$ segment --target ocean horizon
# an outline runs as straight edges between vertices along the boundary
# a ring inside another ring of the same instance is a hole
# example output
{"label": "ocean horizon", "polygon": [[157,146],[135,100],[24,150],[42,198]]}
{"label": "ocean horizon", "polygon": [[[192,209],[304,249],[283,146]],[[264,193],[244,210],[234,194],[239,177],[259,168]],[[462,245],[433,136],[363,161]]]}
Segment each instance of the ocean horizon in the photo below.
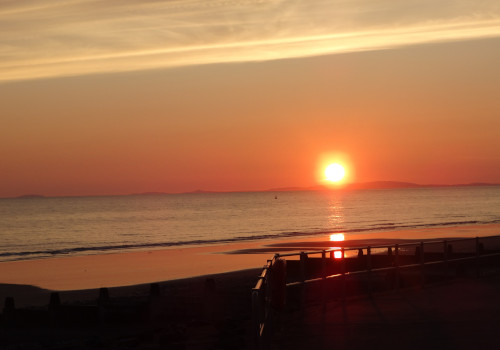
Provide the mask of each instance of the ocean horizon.
{"label": "ocean horizon", "polygon": [[125,196],[150,195],[196,194],[225,193],[244,193],[267,192],[326,191],[339,191],[377,189],[393,189],[416,188],[433,188],[440,187],[444,188],[455,187],[483,187],[500,186],[500,184],[483,182],[477,182],[458,184],[421,184],[409,182],[397,181],[372,181],[366,182],[351,183],[338,186],[334,184],[329,186],[325,185],[281,187],[258,190],[244,190],[246,189],[225,191],[220,190],[198,189],[187,191],[176,192],[150,191],[134,193],[116,194],[84,194],[52,195],[47,195],[40,193],[26,193],[21,195],[4,197],[0,197],[0,199],[52,198],[79,197],[102,197]]}

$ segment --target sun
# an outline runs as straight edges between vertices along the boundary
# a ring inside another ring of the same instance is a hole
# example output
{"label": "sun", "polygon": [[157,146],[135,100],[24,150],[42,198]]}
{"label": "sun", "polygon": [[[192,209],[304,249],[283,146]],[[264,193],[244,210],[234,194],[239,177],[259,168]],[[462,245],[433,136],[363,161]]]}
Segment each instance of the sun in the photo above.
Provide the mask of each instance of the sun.
{"label": "sun", "polygon": [[344,152],[336,151],[331,151],[319,154],[318,157],[316,171],[316,177],[317,183],[324,187],[326,189],[338,189],[355,180],[354,166],[350,156]]}
{"label": "sun", "polygon": [[336,183],[339,182],[345,178],[346,172],[344,166],[338,163],[331,163],[326,167],[324,171],[324,175],[326,176],[326,180],[332,182]]}

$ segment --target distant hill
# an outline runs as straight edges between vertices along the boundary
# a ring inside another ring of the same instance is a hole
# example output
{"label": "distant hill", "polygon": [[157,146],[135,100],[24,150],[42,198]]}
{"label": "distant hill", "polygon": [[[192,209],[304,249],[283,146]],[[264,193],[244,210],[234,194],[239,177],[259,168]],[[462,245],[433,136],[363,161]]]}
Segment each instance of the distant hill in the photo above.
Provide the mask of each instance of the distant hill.
{"label": "distant hill", "polygon": [[[340,189],[379,189],[402,188],[407,188],[424,187],[418,184],[405,182],[389,181],[376,181],[374,182],[354,183],[341,186],[338,187]],[[295,187],[273,188],[266,191],[313,191],[330,190],[337,187],[331,187],[321,185],[316,186],[302,187]]]}
{"label": "distant hill", "polygon": [[196,194],[215,193],[219,193],[219,191],[214,191],[197,189],[197,190],[190,191],[177,193],[178,192],[169,193],[171,192],[151,192],[135,193],[131,195],[148,196],[159,196],[173,194]]}
{"label": "distant hill", "polygon": [[[258,191],[255,190],[251,191],[240,190],[242,191],[221,191],[201,190],[201,189],[182,193],[189,194],[229,193],[234,192],[277,192],[310,191],[327,191],[338,188],[340,190],[380,189],[416,188],[443,187],[470,187],[493,186],[500,186],[498,183],[474,183],[449,185],[437,184],[425,184],[425,185],[407,182],[391,181],[375,181],[371,182],[367,182],[347,184],[343,186],[335,187],[330,187],[322,185],[303,187],[288,187],[274,188]],[[39,198],[50,198],[52,197],[39,194],[26,194],[19,196],[10,198],[28,199]],[[150,196],[160,196],[174,193],[162,192],[144,192],[142,193],[127,194],[133,196],[141,196],[145,195]]]}
{"label": "distant hill", "polygon": [[345,188],[352,189],[383,189],[404,188],[413,188],[424,187],[426,186],[413,183],[406,182],[390,181],[375,181],[373,182],[355,183],[346,185]]}
{"label": "distant hill", "polygon": [[[482,183],[459,184],[453,185],[431,184],[425,184],[425,185],[407,182],[391,181],[374,181],[372,182],[367,182],[347,184],[344,186],[337,187],[340,189],[347,189],[351,190],[364,189],[386,189],[409,188],[439,187],[455,187],[478,186],[496,186],[500,185],[500,184]],[[271,192],[290,191],[313,191],[330,190],[333,188],[328,186],[318,185],[319,186],[301,187],[294,187],[274,188],[267,190]]]}
{"label": "distant hill", "polygon": [[500,185],[500,184],[484,183],[471,183],[467,184],[459,184],[454,186],[496,186]]}
{"label": "distant hill", "polygon": [[161,192],[143,192],[141,193],[134,193],[130,195],[134,195],[143,196],[145,195],[148,196],[165,195],[169,193]]}
{"label": "distant hill", "polygon": [[[201,194],[214,193],[218,193],[219,191],[215,191],[205,190],[197,189],[199,190],[197,190],[186,192],[183,193],[190,194]],[[220,191],[221,192],[223,192],[224,191]]]}
{"label": "distant hill", "polygon": [[279,192],[298,191],[309,191],[320,190],[324,190],[328,189],[327,187],[323,186],[312,186],[308,187],[291,187],[275,188],[269,189],[264,191],[275,192]]}

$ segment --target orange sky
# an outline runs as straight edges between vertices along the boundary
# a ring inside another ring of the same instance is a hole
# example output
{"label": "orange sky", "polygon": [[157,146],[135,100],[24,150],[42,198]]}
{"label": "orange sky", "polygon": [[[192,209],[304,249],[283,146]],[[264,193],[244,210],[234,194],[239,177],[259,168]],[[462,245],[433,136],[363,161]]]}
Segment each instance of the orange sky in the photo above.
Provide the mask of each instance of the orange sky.
{"label": "orange sky", "polygon": [[[48,195],[76,195],[121,194],[151,191],[178,192],[197,190],[255,190],[279,187],[315,185],[318,161],[324,152],[341,152],[348,156],[352,165],[352,181],[394,180],[421,183],[437,183],[500,182],[500,100],[497,95],[500,84],[500,39],[487,35],[470,38],[462,33],[462,37],[434,42],[430,40],[413,43],[362,48],[348,52],[320,52],[321,55],[291,53],[270,59],[229,59],[218,62],[191,62],[170,67],[158,65],[113,71],[106,66],[70,67],[73,71],[58,76],[57,71],[45,69],[42,77],[30,68],[35,66],[26,55],[26,68],[0,83],[0,99],[2,126],[0,130],[0,197],[37,193]],[[0,73],[9,71],[9,52],[0,52]],[[280,45],[275,52],[288,50]]]}

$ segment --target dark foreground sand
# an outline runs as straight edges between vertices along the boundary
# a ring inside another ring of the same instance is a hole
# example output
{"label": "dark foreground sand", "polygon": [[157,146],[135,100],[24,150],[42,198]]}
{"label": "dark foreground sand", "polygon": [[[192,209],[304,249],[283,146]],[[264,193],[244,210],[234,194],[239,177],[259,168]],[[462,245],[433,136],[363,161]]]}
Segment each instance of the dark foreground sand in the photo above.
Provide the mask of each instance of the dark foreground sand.
{"label": "dark foreground sand", "polygon": [[[123,289],[109,289],[109,302],[99,305],[95,291],[86,291],[94,296],[86,302],[66,302],[72,299],[72,292],[61,292],[61,309],[41,308],[27,308],[16,310],[18,319],[8,319],[5,308],[0,329],[0,349],[18,349],[252,349],[253,341],[250,301],[250,292],[257,269],[237,272],[192,279],[160,284],[160,295],[149,296],[151,286],[138,286]],[[320,304],[299,310],[293,307],[281,315],[269,342],[271,349],[471,349],[496,349],[500,338],[500,273],[491,273],[480,278],[465,276],[444,282],[383,293],[351,298],[344,304],[339,300],[330,300],[325,307]]]}
{"label": "dark foreground sand", "polygon": [[[320,237],[314,240],[256,243],[218,247],[127,253],[22,262],[0,263],[0,299],[14,297],[14,305],[9,301],[3,306],[0,330],[0,349],[251,349],[253,344],[251,316],[251,291],[261,267],[277,248],[288,250],[325,246],[325,239]],[[491,269],[479,279],[472,273],[451,280],[376,294],[372,297],[351,298],[345,306],[337,300],[330,300],[325,306],[310,306],[300,311],[291,308],[282,314],[270,342],[272,349],[335,348],[345,349],[378,348],[398,349],[435,348],[442,349],[495,348],[500,339],[500,278],[497,269]],[[404,238],[462,237],[500,233],[497,225],[407,231]],[[57,290],[60,303],[49,306],[50,294]],[[378,235],[383,238],[401,237],[401,231]],[[107,287],[108,299],[100,292],[99,287]],[[211,272],[239,270],[217,274]],[[236,251],[240,254],[225,254]]]}
{"label": "dark foreground sand", "polygon": [[99,290],[67,291],[59,292],[60,306],[49,306],[51,292],[46,290],[36,290],[27,286],[0,286],[18,292],[35,293],[45,306],[17,308],[9,314],[4,306],[0,331],[0,346],[1,350],[14,349],[229,349],[246,348],[250,338],[249,330],[251,316],[250,293],[260,269],[255,269],[165,282],[161,283],[111,288],[107,289],[109,300],[99,299]]}
{"label": "dark foreground sand", "polygon": [[461,278],[420,288],[415,288],[354,299],[347,302],[344,308],[341,302],[331,302],[324,308],[320,306],[306,308],[303,313],[298,312],[285,316],[271,341],[271,349],[444,349],[498,349],[500,342],[500,278],[497,274],[479,278]]}

